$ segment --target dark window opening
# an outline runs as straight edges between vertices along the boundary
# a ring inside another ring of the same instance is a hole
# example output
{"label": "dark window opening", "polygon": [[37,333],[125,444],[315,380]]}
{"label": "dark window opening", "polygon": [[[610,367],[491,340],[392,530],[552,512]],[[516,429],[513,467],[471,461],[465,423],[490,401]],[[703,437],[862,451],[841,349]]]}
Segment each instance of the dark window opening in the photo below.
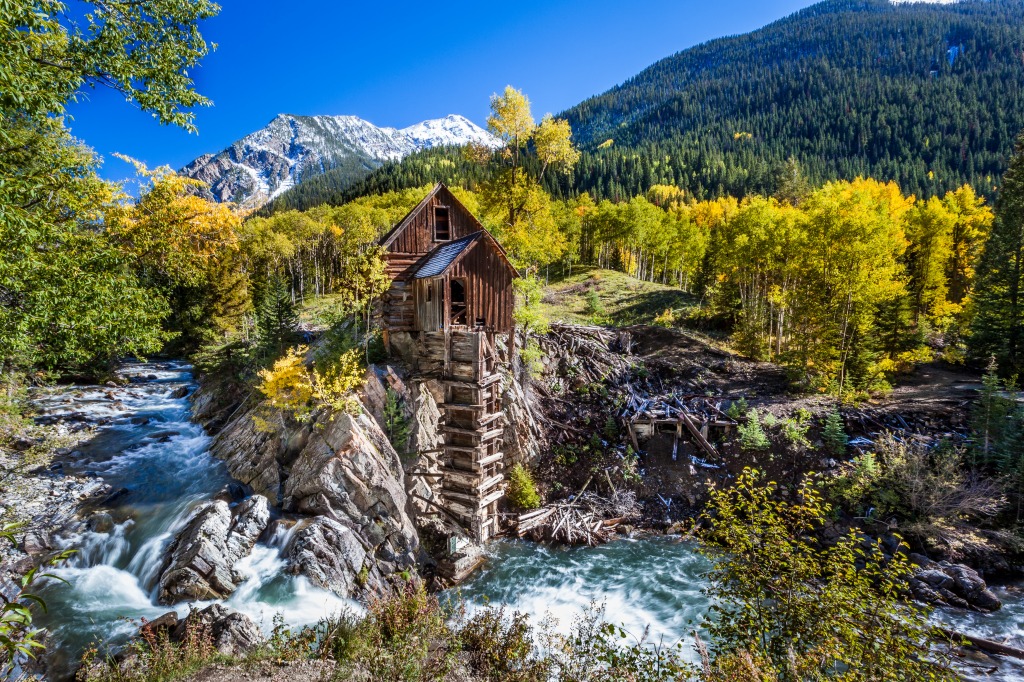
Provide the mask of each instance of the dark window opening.
{"label": "dark window opening", "polygon": [[449,211],[448,207],[434,207],[434,241],[448,241],[451,237],[450,228]]}
{"label": "dark window opening", "polygon": [[467,309],[465,285],[462,280],[452,279],[450,282],[450,320],[452,325],[463,325],[467,324]]}
{"label": "dark window opening", "polygon": [[482,317],[477,317],[476,320],[475,324],[477,328],[481,328],[485,327],[486,323],[485,319]]}

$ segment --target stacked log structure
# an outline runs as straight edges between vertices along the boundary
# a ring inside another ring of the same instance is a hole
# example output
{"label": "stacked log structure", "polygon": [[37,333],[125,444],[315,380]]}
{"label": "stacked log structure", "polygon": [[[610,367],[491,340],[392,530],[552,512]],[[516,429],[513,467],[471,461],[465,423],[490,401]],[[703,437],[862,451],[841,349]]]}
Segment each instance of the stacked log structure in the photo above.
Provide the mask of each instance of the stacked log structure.
{"label": "stacked log structure", "polygon": [[443,426],[441,497],[446,508],[478,542],[487,541],[498,532],[498,502],[505,493],[502,442],[504,430],[501,399],[503,370],[496,351],[495,333],[482,331],[420,332],[418,359],[421,373],[439,378],[444,390],[444,402],[439,404]]}

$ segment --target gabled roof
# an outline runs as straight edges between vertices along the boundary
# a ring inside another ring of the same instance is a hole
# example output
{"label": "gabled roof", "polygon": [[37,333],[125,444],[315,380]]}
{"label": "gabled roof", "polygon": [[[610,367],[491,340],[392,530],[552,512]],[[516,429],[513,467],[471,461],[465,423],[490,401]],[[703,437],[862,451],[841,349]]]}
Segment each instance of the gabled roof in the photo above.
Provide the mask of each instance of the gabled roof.
{"label": "gabled roof", "polygon": [[484,235],[484,231],[479,231],[460,239],[442,244],[433,249],[428,255],[426,260],[420,265],[412,276],[417,279],[441,276],[453,265],[462,253],[466,251],[478,240]]}
{"label": "gabled roof", "polygon": [[[379,240],[379,245],[386,248],[390,245],[405,228],[410,221],[410,219],[422,211],[433,197],[441,192],[448,194],[451,200],[462,206],[461,202],[453,195],[448,187],[439,181],[421,201],[413,208],[387,233]],[[469,211],[465,211],[476,223],[481,230],[483,226]]]}

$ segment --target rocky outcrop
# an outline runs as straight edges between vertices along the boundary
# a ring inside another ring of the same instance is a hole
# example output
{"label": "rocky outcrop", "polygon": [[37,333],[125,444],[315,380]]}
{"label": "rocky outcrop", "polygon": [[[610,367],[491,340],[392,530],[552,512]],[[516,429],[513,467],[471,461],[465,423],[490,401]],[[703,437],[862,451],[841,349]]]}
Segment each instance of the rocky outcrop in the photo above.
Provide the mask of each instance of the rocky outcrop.
{"label": "rocky outcrop", "polygon": [[[390,576],[417,564],[420,541],[409,510],[402,462],[371,414],[363,413],[357,415],[321,410],[310,423],[300,423],[253,400],[233,410],[212,443],[211,452],[225,462],[231,475],[290,514],[304,515],[285,550],[291,572],[307,576],[312,582],[346,597],[385,590]],[[202,388],[192,399],[206,414],[221,415],[225,413]]]}
{"label": "rocky outcrop", "polygon": [[282,467],[287,466],[290,454],[287,445],[289,431],[284,427],[271,431],[249,411],[242,410],[219,432],[211,445],[211,453],[216,457],[225,461],[232,477],[250,487],[257,493],[266,497],[276,506],[280,504]]}
{"label": "rocky outcrop", "polygon": [[164,604],[224,598],[231,594],[243,579],[234,569],[238,561],[248,555],[256,541],[268,524],[269,514],[267,499],[259,494],[245,500],[233,509],[223,500],[212,501],[197,508],[185,526],[178,534],[169,549],[169,559],[160,579],[159,601]]}
{"label": "rocky outcrop", "polygon": [[140,636],[146,639],[157,639],[165,632],[169,641],[178,644],[201,637],[208,638],[216,650],[223,655],[234,657],[242,656],[254,650],[263,642],[264,638],[258,626],[247,616],[221,604],[214,604],[201,610],[192,610],[185,619],[179,619],[177,613],[172,611],[144,624],[140,629]]}
{"label": "rocky outcrop", "polygon": [[385,579],[369,551],[373,549],[364,546],[357,532],[336,520],[325,517],[317,517],[295,533],[285,551],[288,558],[288,569],[290,573],[304,575],[315,585],[345,597],[356,597],[365,594],[379,594],[387,589]]}
{"label": "rocky outcrop", "polygon": [[909,581],[909,587],[915,599],[924,603],[950,606],[987,612],[998,610],[1002,605],[999,599],[988,589],[985,581],[976,571],[966,566],[945,561],[936,562],[918,554],[911,554],[910,559],[919,566]]}
{"label": "rocky outcrop", "polygon": [[287,511],[323,516],[351,524],[365,544],[372,548],[382,573],[389,574],[413,566],[420,541],[408,512],[403,469],[398,456],[374,420],[364,413],[356,416],[340,413],[328,418],[312,429],[301,451],[290,467],[290,474],[283,484],[283,508]]}

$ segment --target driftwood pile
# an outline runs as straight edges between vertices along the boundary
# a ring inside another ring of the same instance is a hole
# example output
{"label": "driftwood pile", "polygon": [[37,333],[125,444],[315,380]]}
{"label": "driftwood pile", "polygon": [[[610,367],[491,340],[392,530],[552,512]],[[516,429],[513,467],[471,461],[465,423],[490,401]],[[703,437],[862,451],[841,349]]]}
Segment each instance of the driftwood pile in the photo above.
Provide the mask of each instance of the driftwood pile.
{"label": "driftwood pile", "polygon": [[539,509],[520,515],[516,521],[515,532],[521,539],[526,537],[539,542],[555,542],[568,545],[581,545],[594,546],[609,542],[615,535],[618,527],[628,520],[639,516],[635,493],[616,490],[610,498],[585,492],[589,484],[589,479],[579,494],[570,499],[556,502]]}
{"label": "driftwood pile", "polygon": [[[944,421],[927,414],[915,413],[909,410],[904,413],[880,409],[843,409],[843,417],[848,427],[873,437],[889,432],[900,438],[909,438],[927,442],[936,442],[944,440],[959,441],[966,439],[969,433],[965,424],[962,428],[946,429],[939,431],[935,428]],[[862,445],[870,445],[873,441],[861,438],[855,440],[863,440]],[[966,405],[959,411],[964,415],[970,411]]]}
{"label": "driftwood pile", "polygon": [[556,323],[551,325],[548,335],[539,337],[538,341],[546,357],[559,359],[572,365],[573,372],[589,383],[599,383],[607,379],[615,379],[626,375],[630,368],[629,354],[633,344],[630,334],[625,331],[614,331],[595,326],[585,326]]}

